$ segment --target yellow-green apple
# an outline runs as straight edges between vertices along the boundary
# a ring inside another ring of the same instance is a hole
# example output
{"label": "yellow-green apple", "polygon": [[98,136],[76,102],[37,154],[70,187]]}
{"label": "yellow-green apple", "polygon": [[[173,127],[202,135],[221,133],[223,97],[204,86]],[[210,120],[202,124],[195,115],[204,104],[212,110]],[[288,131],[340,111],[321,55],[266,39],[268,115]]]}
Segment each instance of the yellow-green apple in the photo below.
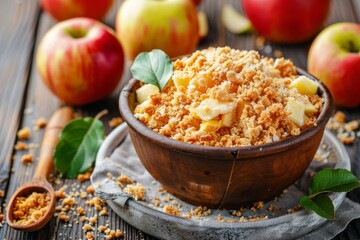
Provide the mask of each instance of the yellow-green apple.
{"label": "yellow-green apple", "polygon": [[127,57],[132,60],[140,53],[144,51],[150,51],[154,49],[160,49],[167,53],[170,57],[175,57],[193,52],[199,40],[199,28],[197,12],[195,5],[190,0],[125,0],[119,8],[116,19],[116,28],[117,34],[121,42]]}
{"label": "yellow-green apple", "polygon": [[308,62],[307,67],[309,72],[321,80],[329,89],[333,96],[336,105],[348,107],[354,107],[360,105],[360,31],[360,24],[346,22],[333,24],[324,29],[315,39],[312,43],[308,55]]}
{"label": "yellow-green apple", "polygon": [[124,62],[124,55],[122,47],[113,30],[96,20],[88,18],[73,18],[56,24],[45,34],[38,46],[36,56],[36,65],[40,74],[44,82],[54,94],[64,101],[71,104],[80,105],[92,102],[103,98],[109,95],[115,89],[119,82],[123,72]]}
{"label": "yellow-green apple", "polygon": [[317,33],[322,27],[328,14],[330,6],[330,0],[242,0],[242,5],[245,15],[248,17],[256,31],[268,39],[275,42],[290,43],[302,42],[309,39]]}
{"label": "yellow-green apple", "polygon": [[79,17],[87,17],[96,19],[101,20],[105,15],[112,5],[113,0],[40,0],[40,3],[43,9],[47,12],[53,17],[57,20],[60,21],[72,18]]}

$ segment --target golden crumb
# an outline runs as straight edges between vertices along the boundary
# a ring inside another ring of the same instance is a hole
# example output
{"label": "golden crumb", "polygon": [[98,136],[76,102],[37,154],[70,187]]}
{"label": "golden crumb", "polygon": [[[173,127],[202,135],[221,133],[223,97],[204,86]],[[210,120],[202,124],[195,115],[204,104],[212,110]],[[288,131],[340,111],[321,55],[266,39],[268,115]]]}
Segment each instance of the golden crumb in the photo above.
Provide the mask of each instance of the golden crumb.
{"label": "golden crumb", "polygon": [[90,224],[92,224],[92,225],[96,223],[97,221],[97,215],[95,214],[94,216],[89,219]]}
{"label": "golden crumb", "polygon": [[71,197],[67,197],[62,200],[63,205],[71,207],[75,204],[75,198]]}
{"label": "golden crumb", "polygon": [[129,194],[131,196],[136,200],[145,200],[145,189],[143,185],[139,183],[135,183],[137,184],[128,184],[123,190],[124,192]]}
{"label": "golden crumb", "polygon": [[92,231],[93,230],[93,226],[89,224],[83,224],[85,225],[81,228],[85,231]]}
{"label": "golden crumb", "polygon": [[115,237],[115,238],[119,238],[123,236],[123,232],[121,230],[117,229],[116,228]]}
{"label": "golden crumb", "polygon": [[64,212],[60,212],[58,216],[58,219],[61,221],[68,222],[69,220],[69,216]]}
{"label": "golden crumb", "polygon": [[106,230],[106,226],[102,225],[101,224],[98,228],[98,229],[100,232],[104,232]]}
{"label": "golden crumb", "polygon": [[275,58],[279,58],[283,57],[283,55],[282,51],[278,50],[275,50],[274,52],[274,56]]}
{"label": "golden crumb", "polygon": [[335,121],[339,122],[340,123],[345,123],[346,119],[345,113],[341,111],[337,111],[334,115],[333,117]]}
{"label": "golden crumb", "polygon": [[31,153],[27,154],[26,154],[21,157],[21,161],[25,164],[29,164],[33,162],[33,154]]}
{"label": "golden crumb", "polygon": [[40,117],[36,122],[36,127],[40,128],[44,128],[47,124],[47,120],[44,118]]}
{"label": "golden crumb", "polygon": [[121,174],[118,178],[117,180],[120,182],[128,184],[131,184],[132,182],[132,180],[127,175],[123,174]]}
{"label": "golden crumb", "polygon": [[24,140],[28,140],[30,137],[30,132],[31,134],[30,128],[26,127],[25,127],[21,129],[20,129],[17,134],[18,138]]}
{"label": "golden crumb", "polygon": [[93,233],[89,231],[90,232],[86,232],[86,239],[89,240],[94,240],[94,234]]}
{"label": "golden crumb", "polygon": [[80,221],[83,222],[84,222],[88,219],[87,218],[86,216],[82,216],[81,218],[80,216]]}
{"label": "golden crumb", "polygon": [[23,142],[19,141],[15,144],[15,147],[14,145],[15,150],[27,150],[29,149],[28,145]]}
{"label": "golden crumb", "polygon": [[13,209],[12,215],[14,219],[14,222],[20,225],[25,225],[36,222],[43,217],[48,208],[50,204],[50,198],[49,193],[39,193],[35,192],[25,197],[16,197],[15,202]]}
{"label": "golden crumb", "polygon": [[109,126],[112,128],[114,128],[118,126],[122,123],[123,123],[123,119],[120,117],[113,117],[109,122]]}
{"label": "golden crumb", "polygon": [[0,214],[0,222],[3,223],[4,219],[4,214]]}
{"label": "golden crumb", "polygon": [[277,208],[275,205],[271,204],[270,204],[268,208],[269,211],[274,212],[278,209]]}
{"label": "golden crumb", "polygon": [[65,198],[66,196],[65,191],[65,187],[62,187],[56,191],[55,192],[56,199],[57,197],[58,199],[61,198]]}
{"label": "golden crumb", "polygon": [[87,193],[85,191],[81,191],[79,197],[83,199],[87,198]]}
{"label": "golden crumb", "polygon": [[106,208],[104,209],[102,209],[99,213],[100,216],[106,216],[108,214]]}
{"label": "golden crumb", "polygon": [[86,190],[89,194],[94,194],[95,191],[93,186],[91,185],[89,185]]}
{"label": "golden crumb", "polygon": [[84,215],[85,213],[85,209],[82,207],[78,207],[77,209],[77,213],[80,215]]}
{"label": "golden crumb", "polygon": [[359,122],[357,120],[353,120],[349,122],[344,125],[344,127],[347,132],[351,132],[357,130],[359,127]]}
{"label": "golden crumb", "polygon": [[180,210],[176,208],[172,205],[165,205],[163,209],[163,210],[165,213],[177,216],[180,216]]}
{"label": "golden crumb", "polygon": [[84,173],[86,174],[79,174],[77,177],[78,181],[82,183],[83,182],[89,180],[91,176],[91,173],[89,172]]}
{"label": "golden crumb", "polygon": [[198,206],[195,210],[189,211],[191,212],[186,213],[184,217],[188,218],[192,218],[192,216],[202,217],[207,216],[211,214],[211,209],[208,209],[205,205],[204,207],[202,206]]}
{"label": "golden crumb", "polygon": [[345,113],[341,111],[337,111],[327,124],[326,127],[336,133],[337,137],[342,143],[347,144],[351,144],[355,142],[358,136],[359,137],[360,136],[359,125],[360,120],[351,120],[347,122]]}
{"label": "golden crumb", "polygon": [[4,197],[4,191],[2,190],[0,190],[0,198]]}
{"label": "golden crumb", "polygon": [[105,175],[107,175],[107,178],[112,179],[113,177],[112,173],[110,172],[109,172]]}
{"label": "golden crumb", "polygon": [[262,50],[264,48],[266,39],[264,37],[260,36],[258,37],[257,37],[255,41],[257,49]]}

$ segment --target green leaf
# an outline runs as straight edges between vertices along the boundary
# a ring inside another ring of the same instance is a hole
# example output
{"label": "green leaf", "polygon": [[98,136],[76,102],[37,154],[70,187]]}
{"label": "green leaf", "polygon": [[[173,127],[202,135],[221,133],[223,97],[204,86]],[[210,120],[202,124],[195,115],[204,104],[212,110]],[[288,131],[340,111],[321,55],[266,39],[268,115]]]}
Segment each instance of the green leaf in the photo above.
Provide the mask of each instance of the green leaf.
{"label": "green leaf", "polygon": [[105,133],[104,131],[104,127],[101,121],[93,118],[79,118],[72,121],[65,126],[61,132],[59,137],[59,141],[56,147],[54,155],[54,164],[62,175],[67,178],[75,178],[78,174],[86,172],[92,165],[95,160],[97,152],[104,138]]}
{"label": "green leaf", "polygon": [[334,206],[331,200],[327,195],[328,194],[323,193],[323,194],[316,195],[316,196],[310,199],[309,197],[305,196],[302,197],[299,202],[301,206],[302,206],[307,209],[313,211],[322,217],[323,217],[330,220],[335,218]]}
{"label": "green leaf", "polygon": [[356,176],[353,175],[353,173],[345,169],[324,169],[319,171],[315,177],[314,175],[311,185],[309,189],[309,196],[311,197],[317,194],[325,192],[347,192],[352,190],[355,188],[360,187],[360,183]]}
{"label": "green leaf", "polygon": [[173,75],[173,64],[170,59],[168,55],[161,50],[155,49],[150,52],[143,52],[138,55],[135,59],[130,69],[134,78],[138,80],[143,82],[152,84],[156,86],[161,90],[165,87],[167,83]]}

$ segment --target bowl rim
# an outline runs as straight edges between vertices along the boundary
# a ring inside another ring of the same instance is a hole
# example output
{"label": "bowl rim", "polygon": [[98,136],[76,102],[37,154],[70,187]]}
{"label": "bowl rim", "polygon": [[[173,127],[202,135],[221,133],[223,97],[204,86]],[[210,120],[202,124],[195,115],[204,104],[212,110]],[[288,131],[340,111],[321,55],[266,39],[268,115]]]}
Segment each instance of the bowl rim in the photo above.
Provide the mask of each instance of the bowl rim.
{"label": "bowl rim", "polygon": [[132,92],[133,86],[139,81],[132,77],[127,84],[123,88],[120,93],[119,102],[119,107],[121,115],[126,123],[132,130],[141,135],[151,142],[164,146],[175,151],[182,152],[192,155],[211,155],[214,157],[220,157],[224,159],[224,153],[227,152],[231,153],[227,160],[233,160],[234,155],[237,158],[260,157],[261,156],[282,152],[286,150],[294,148],[298,145],[307,140],[312,136],[323,129],[332,115],[334,107],[333,99],[329,90],[321,81],[301,68],[296,67],[298,74],[306,76],[317,82],[319,86],[318,91],[324,99],[324,103],[321,111],[315,122],[316,126],[306,128],[297,136],[290,136],[275,142],[258,145],[224,147],[212,146],[207,146],[188,143],[173,139],[155,132],[149,128],[135,117],[129,106],[129,96]]}

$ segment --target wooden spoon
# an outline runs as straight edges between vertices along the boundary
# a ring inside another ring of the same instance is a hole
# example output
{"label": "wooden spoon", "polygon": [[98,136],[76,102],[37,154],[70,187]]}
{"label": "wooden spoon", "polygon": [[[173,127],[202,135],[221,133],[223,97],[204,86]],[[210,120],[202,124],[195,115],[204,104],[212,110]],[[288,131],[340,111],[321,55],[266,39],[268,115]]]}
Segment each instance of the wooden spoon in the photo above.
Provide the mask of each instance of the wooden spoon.
{"label": "wooden spoon", "polygon": [[[38,164],[34,176],[32,180],[19,187],[14,193],[9,201],[6,216],[8,225],[15,229],[25,231],[36,231],[43,227],[51,218],[55,209],[56,199],[53,187],[51,185],[46,179],[52,169],[53,163],[53,156],[56,145],[58,141],[59,134],[63,127],[73,118],[74,112],[72,108],[68,107],[62,107],[54,113],[46,127],[44,134],[40,151]],[[50,203],[47,210],[42,217],[35,222],[26,225],[17,223],[13,216],[13,210],[16,198],[22,196],[29,196],[32,192],[42,193],[47,192],[50,196]]]}

